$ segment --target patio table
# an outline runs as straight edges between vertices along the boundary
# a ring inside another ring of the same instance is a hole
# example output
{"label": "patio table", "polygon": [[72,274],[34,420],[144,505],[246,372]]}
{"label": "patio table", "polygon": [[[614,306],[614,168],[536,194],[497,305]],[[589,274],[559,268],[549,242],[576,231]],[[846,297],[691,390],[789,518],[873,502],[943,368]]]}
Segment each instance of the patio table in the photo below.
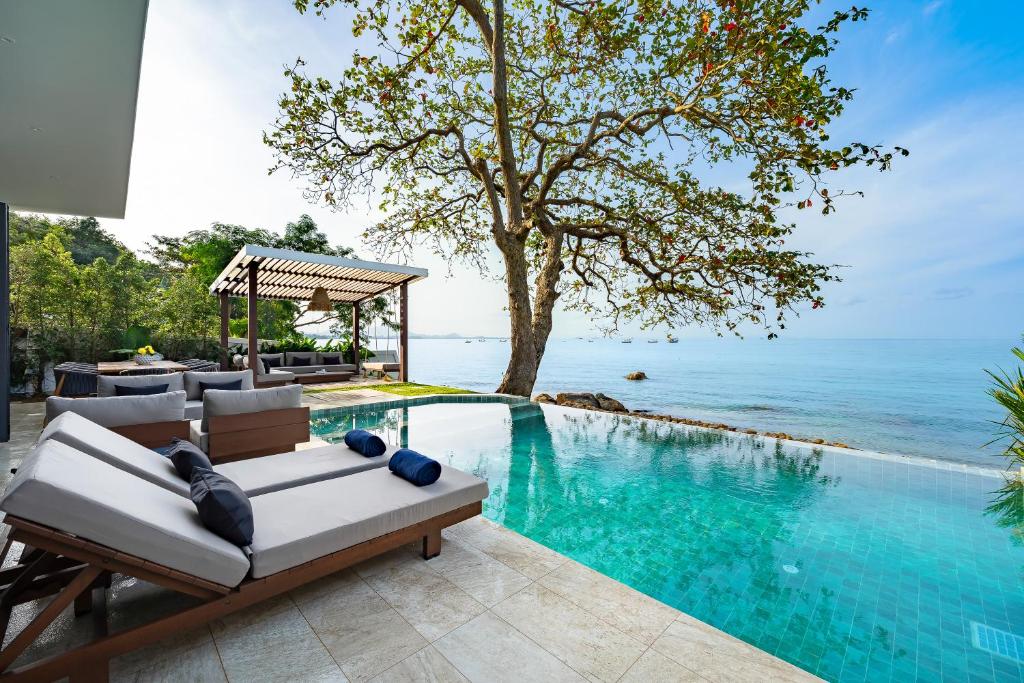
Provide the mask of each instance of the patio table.
{"label": "patio table", "polygon": [[188,371],[191,368],[176,361],[164,360],[154,361],[145,365],[141,365],[132,360],[126,361],[116,361],[98,362],[97,367],[98,373],[102,375],[119,375],[123,370],[132,369],[136,369],[141,367],[160,368],[166,369],[168,373]]}

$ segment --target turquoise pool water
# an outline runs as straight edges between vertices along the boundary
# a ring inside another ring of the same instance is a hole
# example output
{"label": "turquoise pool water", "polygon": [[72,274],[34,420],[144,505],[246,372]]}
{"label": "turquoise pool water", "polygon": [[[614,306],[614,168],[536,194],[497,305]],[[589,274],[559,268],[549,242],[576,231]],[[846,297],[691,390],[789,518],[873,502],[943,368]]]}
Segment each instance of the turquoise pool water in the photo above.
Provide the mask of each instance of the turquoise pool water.
{"label": "turquoise pool water", "polygon": [[1024,547],[1014,541],[1006,519],[984,514],[1002,480],[974,468],[829,451],[639,419],[526,403],[439,403],[421,400],[414,406],[316,411],[313,430],[324,439],[337,440],[351,427],[365,428],[489,480],[491,494],[484,506],[485,516],[826,679],[838,681],[1020,681],[1024,673]]}

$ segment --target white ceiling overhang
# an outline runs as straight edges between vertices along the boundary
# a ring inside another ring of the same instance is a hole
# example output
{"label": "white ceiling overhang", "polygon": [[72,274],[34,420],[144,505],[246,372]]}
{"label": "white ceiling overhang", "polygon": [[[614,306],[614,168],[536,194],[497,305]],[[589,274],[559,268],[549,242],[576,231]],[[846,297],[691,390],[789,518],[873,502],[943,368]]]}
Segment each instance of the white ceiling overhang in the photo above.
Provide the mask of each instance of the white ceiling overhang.
{"label": "white ceiling overhang", "polygon": [[7,0],[0,3],[0,200],[18,209],[52,213],[122,218],[125,211],[148,0]]}

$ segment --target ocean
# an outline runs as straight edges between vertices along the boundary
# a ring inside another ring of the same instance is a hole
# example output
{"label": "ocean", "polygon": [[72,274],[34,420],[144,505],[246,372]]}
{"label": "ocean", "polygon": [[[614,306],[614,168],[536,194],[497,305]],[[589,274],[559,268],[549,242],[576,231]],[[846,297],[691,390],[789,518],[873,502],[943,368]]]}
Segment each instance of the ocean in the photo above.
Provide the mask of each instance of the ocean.
{"label": "ocean", "polygon": [[[1014,367],[1009,349],[1016,340],[945,340],[705,339],[653,344],[637,337],[631,345],[608,339],[553,339],[548,345],[534,393],[568,391],[604,392],[632,408],[804,437],[840,441],[862,449],[1002,467],[998,445],[984,446],[995,437],[1003,413],[986,392],[991,381],[983,370]],[[455,386],[484,392],[496,389],[508,360],[508,344],[496,340],[411,339],[410,344],[410,377],[417,382]],[[637,370],[647,373],[648,381],[625,381],[625,374]]]}

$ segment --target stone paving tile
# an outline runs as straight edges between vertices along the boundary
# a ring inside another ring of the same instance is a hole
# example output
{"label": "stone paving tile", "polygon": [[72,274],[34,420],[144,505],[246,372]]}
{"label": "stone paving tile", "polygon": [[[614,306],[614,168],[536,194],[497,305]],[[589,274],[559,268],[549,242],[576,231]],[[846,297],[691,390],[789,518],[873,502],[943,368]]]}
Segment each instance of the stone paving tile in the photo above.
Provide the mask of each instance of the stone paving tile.
{"label": "stone paving tile", "polygon": [[578,682],[586,680],[549,652],[491,612],[487,612],[437,641],[434,645],[444,657],[455,665],[461,673],[474,683],[520,683],[526,681],[541,681],[545,683]]}
{"label": "stone paving tile", "polygon": [[644,644],[618,630],[594,615],[538,584],[534,584],[492,608],[494,613],[588,679],[605,683],[614,683],[634,664],[647,648]]}
{"label": "stone paving tile", "polygon": [[433,646],[429,646],[411,656],[370,680],[373,683],[464,683],[469,680],[459,672],[457,668],[441,655]]}
{"label": "stone paving tile", "polygon": [[652,644],[679,615],[679,611],[582,565],[575,562],[567,562],[537,581],[542,585],[626,633],[648,645]]}

